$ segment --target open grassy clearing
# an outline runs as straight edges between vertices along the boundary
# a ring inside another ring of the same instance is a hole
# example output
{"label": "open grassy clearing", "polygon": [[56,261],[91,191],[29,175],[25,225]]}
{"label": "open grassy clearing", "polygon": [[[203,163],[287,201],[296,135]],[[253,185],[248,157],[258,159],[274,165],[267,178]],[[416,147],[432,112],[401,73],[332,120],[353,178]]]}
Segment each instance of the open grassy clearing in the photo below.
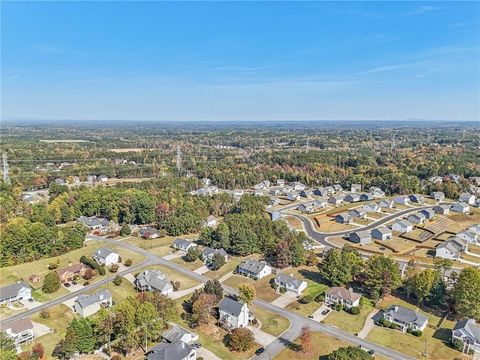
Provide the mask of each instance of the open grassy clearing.
{"label": "open grassy clearing", "polygon": [[190,270],[194,271],[203,266],[204,264],[201,260],[197,259],[197,260],[193,262],[189,262],[184,260],[183,257],[178,257],[171,260],[171,261],[176,263]]}
{"label": "open grassy clearing", "polygon": [[353,334],[357,333],[362,329],[369,314],[373,310],[373,306],[370,301],[363,299],[365,300],[363,304],[360,309],[360,314],[356,315],[350,314],[343,310],[341,311],[332,310],[330,314],[326,318],[324,321],[327,324],[333,325],[348,332]]}
{"label": "open grassy clearing", "polygon": [[236,257],[231,257],[229,261],[219,269],[215,271],[211,271],[211,270],[205,273],[204,275],[212,279],[219,279],[225,275],[229,273],[234,271],[238,265],[243,259],[244,258]]}
{"label": "open grassy clearing", "polygon": [[190,234],[188,235],[184,235],[177,237],[167,236],[162,238],[152,239],[144,239],[138,236],[133,236],[123,241],[139,247],[145,249],[154,249],[160,247],[170,247],[174,240],[178,238],[193,239],[197,239],[199,234]]}
{"label": "open grassy clearing", "polygon": [[465,229],[480,222],[480,209],[471,207],[470,209],[471,215],[457,213],[453,212],[447,215],[448,218],[454,221],[454,225],[453,223],[448,230],[456,233],[460,232]]}
{"label": "open grassy clearing", "polygon": [[253,279],[238,275],[234,274],[223,282],[224,284],[233,288],[238,289],[239,284],[246,283],[251,284],[255,287],[256,291],[256,297],[262,299],[266,301],[272,301],[279,297],[279,294],[274,291],[270,284],[270,280],[274,278],[274,275],[270,275],[256,281]]}
{"label": "open grassy clearing", "polygon": [[468,249],[468,251],[475,254],[480,255],[480,246],[476,245],[470,245]]}
{"label": "open grassy clearing", "polygon": [[255,318],[261,322],[261,330],[275,336],[278,336],[288,329],[290,325],[290,321],[288,319],[263,309],[255,306],[251,306],[251,311],[255,313]]}

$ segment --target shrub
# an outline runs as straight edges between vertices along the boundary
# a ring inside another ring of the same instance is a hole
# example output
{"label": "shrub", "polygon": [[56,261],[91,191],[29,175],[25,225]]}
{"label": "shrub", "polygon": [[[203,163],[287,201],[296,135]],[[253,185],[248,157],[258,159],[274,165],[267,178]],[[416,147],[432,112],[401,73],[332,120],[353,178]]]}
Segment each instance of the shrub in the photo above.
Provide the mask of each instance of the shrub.
{"label": "shrub", "polygon": [[48,310],[42,310],[40,313],[40,317],[44,319],[46,319],[50,317],[50,314]]}
{"label": "shrub", "polygon": [[281,294],[285,294],[286,292],[286,291],[285,287],[281,287],[280,286],[279,291]]}
{"label": "shrub", "polygon": [[83,286],[88,286],[90,284],[89,281],[85,281],[83,284]]}
{"label": "shrub", "polygon": [[459,351],[463,351],[464,347],[464,342],[459,339],[453,339],[451,342],[452,347],[457,350]]}
{"label": "shrub", "polygon": [[57,291],[60,288],[61,284],[60,279],[57,273],[55,272],[50,272],[45,276],[44,281],[42,288],[43,293],[53,293]]}
{"label": "shrub", "polygon": [[113,284],[117,285],[115,286],[120,286],[122,284],[123,280],[120,276],[117,275],[114,279],[113,282]]}
{"label": "shrub", "polygon": [[418,330],[414,330],[410,333],[413,335],[417,337],[421,337],[423,333],[421,332],[423,331]]}
{"label": "shrub", "polygon": [[85,256],[83,256],[80,258],[80,262],[81,262],[90,268],[96,271],[101,275],[105,275],[106,273],[105,268],[101,266],[96,262],[94,260],[90,259]]}
{"label": "shrub", "polygon": [[325,297],[325,295],[323,291],[322,293],[316,296],[314,300],[314,301],[318,303],[322,303],[324,301]]}
{"label": "shrub", "polygon": [[51,270],[53,270],[58,268],[58,264],[56,263],[49,263],[48,265],[48,269]]}
{"label": "shrub", "polygon": [[110,272],[112,273],[116,273],[118,271],[119,267],[119,265],[117,264],[112,264],[109,269]]}
{"label": "shrub", "polygon": [[310,294],[303,296],[301,300],[302,303],[304,304],[308,304],[312,302],[313,300],[313,296]]}
{"label": "shrub", "polygon": [[226,335],[224,341],[229,349],[232,351],[239,351],[241,352],[249,350],[255,343],[255,339],[252,331],[247,328],[234,328],[231,333]]}
{"label": "shrub", "polygon": [[128,258],[127,260],[126,258],[124,265],[128,267],[132,265],[133,262],[132,259]]}
{"label": "shrub", "polygon": [[356,315],[360,314],[360,308],[355,306],[356,307],[352,307],[350,310],[350,312],[352,315]]}
{"label": "shrub", "polygon": [[129,226],[127,225],[129,224],[124,223],[122,226],[122,227],[119,234],[121,235],[119,236],[126,236],[131,234],[131,231]]}
{"label": "shrub", "polygon": [[184,255],[184,260],[188,262],[193,262],[197,260],[200,256],[201,254],[201,250],[196,247],[191,247],[187,252],[185,256]]}
{"label": "shrub", "polygon": [[176,291],[180,290],[180,287],[181,285],[179,281],[171,281],[172,287],[173,285],[173,290]]}
{"label": "shrub", "polygon": [[340,311],[343,309],[343,305],[340,303],[339,303],[334,306],[335,310]]}

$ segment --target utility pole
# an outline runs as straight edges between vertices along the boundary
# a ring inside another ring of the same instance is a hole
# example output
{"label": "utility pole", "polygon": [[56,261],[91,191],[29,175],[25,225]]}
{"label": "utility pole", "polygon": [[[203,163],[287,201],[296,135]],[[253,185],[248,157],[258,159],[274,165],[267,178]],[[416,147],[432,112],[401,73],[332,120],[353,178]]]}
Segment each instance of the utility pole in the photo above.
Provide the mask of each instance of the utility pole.
{"label": "utility pole", "polygon": [[7,154],[4,153],[3,156],[3,179],[4,183],[10,185],[11,183],[9,176],[9,166],[7,160]]}
{"label": "utility pole", "polygon": [[182,154],[181,150],[180,145],[177,145],[177,150],[176,165],[178,173],[180,174],[182,170]]}

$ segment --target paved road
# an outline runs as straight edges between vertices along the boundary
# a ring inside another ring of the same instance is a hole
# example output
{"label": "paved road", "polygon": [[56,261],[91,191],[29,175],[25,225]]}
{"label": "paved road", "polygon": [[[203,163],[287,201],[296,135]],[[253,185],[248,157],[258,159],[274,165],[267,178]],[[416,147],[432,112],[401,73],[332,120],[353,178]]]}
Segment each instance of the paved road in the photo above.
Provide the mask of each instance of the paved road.
{"label": "paved road", "polygon": [[[314,331],[320,331],[356,345],[360,345],[364,348],[374,350],[379,354],[393,360],[413,360],[414,358],[404,354],[357,337],[335,327],[320,323],[308,318],[287,310],[275,306],[268,302],[261,300],[255,300],[252,304],[267,310],[289,319],[291,324],[289,328],[273,342],[266,347],[266,351],[262,355],[253,357],[258,360],[271,359],[285,347],[298,337],[302,327],[307,326]],[[119,246],[131,251],[144,255],[147,259],[142,263],[137,265],[115,275],[124,275],[136,270],[141,267],[153,264],[162,265],[202,283],[206,282],[210,279],[203,275],[194,272],[175,263],[152,254],[145,250],[126,242],[89,235],[89,239],[95,240],[99,240]],[[111,276],[78,291],[64,296],[44,304],[38,307],[21,313],[8,318],[1,322],[9,323],[15,320],[26,317],[45,309],[63,302],[73,297],[113,280],[114,276]],[[236,294],[238,290],[223,285],[225,292],[232,294]]]}

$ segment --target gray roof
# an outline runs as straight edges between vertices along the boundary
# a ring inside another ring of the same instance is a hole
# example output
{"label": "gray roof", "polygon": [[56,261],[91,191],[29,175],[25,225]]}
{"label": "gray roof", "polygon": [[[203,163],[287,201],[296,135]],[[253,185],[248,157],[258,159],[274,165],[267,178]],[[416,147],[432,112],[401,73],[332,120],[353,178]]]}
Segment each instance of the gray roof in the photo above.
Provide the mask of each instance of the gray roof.
{"label": "gray roof", "polygon": [[360,231],[355,232],[351,233],[354,234],[358,236],[360,238],[370,238],[371,236],[369,232],[365,230]]}
{"label": "gray roof", "polygon": [[464,319],[459,321],[458,321],[454,327],[453,330],[462,330],[470,334],[470,336],[474,338],[476,342],[480,343],[480,325],[476,323],[474,319]]}
{"label": "gray roof", "polygon": [[382,234],[391,234],[392,232],[388,227],[384,226],[379,226],[381,227],[378,227],[372,230],[372,232],[375,231],[377,231],[381,233]]}
{"label": "gray roof", "polygon": [[184,328],[175,324],[169,329],[165,331],[162,335],[162,337],[166,340],[171,343],[173,343],[181,339],[184,335],[188,334],[195,335],[191,333],[191,332]]}
{"label": "gray roof", "polygon": [[77,220],[82,223],[88,227],[92,227],[102,225],[102,226],[106,226],[110,223],[109,222],[107,219],[103,218],[99,218],[95,216],[88,217],[84,216],[80,216]]}
{"label": "gray roof", "polygon": [[437,246],[437,249],[445,248],[450,251],[453,252],[462,252],[466,245],[465,241],[459,238],[455,237],[454,237],[445,241]]}
{"label": "gray roof", "polygon": [[176,341],[172,343],[165,342],[161,342],[151,349],[147,356],[147,360],[180,360],[186,357],[192,352],[193,348],[189,345],[181,341]]}
{"label": "gray roof", "polygon": [[0,328],[5,331],[9,329],[11,330],[13,334],[19,334],[25,331],[29,330],[33,330],[33,325],[32,321],[28,318],[23,318],[10,323],[11,324],[1,324]]}
{"label": "gray roof", "polygon": [[18,293],[22,288],[27,287],[25,288],[30,288],[30,287],[26,282],[22,281],[17,281],[16,283],[0,288],[0,301],[1,301],[12,298],[17,296]]}
{"label": "gray roof", "polygon": [[224,297],[220,302],[218,306],[219,306],[219,310],[223,311],[232,315],[237,316],[241,313],[244,303],[237,301],[227,297]]}
{"label": "gray roof", "polygon": [[203,251],[203,256],[208,256],[212,254],[213,256],[216,252],[217,253],[225,257],[227,255],[226,251],[222,248],[218,249],[211,248],[209,247],[205,247]]}
{"label": "gray roof", "polygon": [[406,227],[413,225],[407,220],[405,219],[401,219],[394,222],[397,224],[401,224]]}
{"label": "gray roof", "polygon": [[346,213],[339,213],[341,214],[337,214],[336,217],[341,217],[343,219],[351,219],[351,218],[350,214]]}
{"label": "gray roof", "polygon": [[289,284],[292,287],[296,289],[297,289],[302,285],[303,281],[296,278],[290,275],[283,274],[279,274],[276,278],[276,281],[280,283],[281,284],[285,284],[285,285]]}
{"label": "gray roof", "polygon": [[265,262],[261,262],[253,259],[249,259],[242,261],[238,266],[239,268],[250,272],[255,274],[259,274],[266,266],[268,266]]}
{"label": "gray roof", "polygon": [[94,255],[99,258],[106,259],[110,254],[114,254],[115,252],[110,249],[104,248],[100,248],[96,250]]}
{"label": "gray roof", "polygon": [[391,305],[384,313],[391,315],[394,320],[400,321],[404,323],[409,324],[413,323],[421,327],[424,323],[428,320],[427,317],[415,311],[405,307],[398,305]]}
{"label": "gray roof", "polygon": [[111,298],[112,297],[111,293],[108,289],[104,289],[92,295],[79,295],[75,302],[79,304],[81,308],[85,308],[96,303],[98,303],[106,300]]}
{"label": "gray roof", "polygon": [[173,243],[175,247],[180,248],[187,248],[192,242],[188,240],[184,239],[176,239]]}
{"label": "gray roof", "polygon": [[168,280],[165,275],[161,271],[157,270],[145,270],[136,276],[135,284],[141,287],[148,286],[159,291],[165,290],[165,287],[172,286]]}

